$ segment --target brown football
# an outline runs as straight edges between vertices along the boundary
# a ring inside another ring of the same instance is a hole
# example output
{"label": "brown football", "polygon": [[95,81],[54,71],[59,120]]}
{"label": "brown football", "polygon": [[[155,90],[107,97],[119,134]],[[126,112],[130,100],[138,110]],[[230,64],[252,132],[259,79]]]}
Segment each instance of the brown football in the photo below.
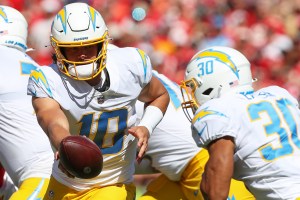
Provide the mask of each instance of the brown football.
{"label": "brown football", "polygon": [[86,137],[82,136],[68,136],[62,140],[60,144],[59,151],[60,162],[62,165],[69,173],[78,178],[87,179],[93,178],[97,176],[101,173],[103,165],[103,157],[100,149],[93,141]]}

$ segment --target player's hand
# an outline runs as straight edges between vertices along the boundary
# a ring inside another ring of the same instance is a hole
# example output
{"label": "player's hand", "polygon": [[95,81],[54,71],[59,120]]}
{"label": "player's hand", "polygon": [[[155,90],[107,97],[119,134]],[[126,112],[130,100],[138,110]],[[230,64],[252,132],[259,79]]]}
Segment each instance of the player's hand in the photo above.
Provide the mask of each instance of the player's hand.
{"label": "player's hand", "polygon": [[135,126],[128,129],[128,132],[138,139],[138,144],[139,152],[136,159],[138,163],[140,163],[146,151],[148,146],[149,132],[147,128],[143,126]]}
{"label": "player's hand", "polygon": [[[74,176],[67,171],[60,162],[61,161],[59,161],[58,166],[59,169],[70,178],[75,178],[75,176]],[[59,156],[59,152],[57,150],[54,155],[56,160],[59,160]]]}

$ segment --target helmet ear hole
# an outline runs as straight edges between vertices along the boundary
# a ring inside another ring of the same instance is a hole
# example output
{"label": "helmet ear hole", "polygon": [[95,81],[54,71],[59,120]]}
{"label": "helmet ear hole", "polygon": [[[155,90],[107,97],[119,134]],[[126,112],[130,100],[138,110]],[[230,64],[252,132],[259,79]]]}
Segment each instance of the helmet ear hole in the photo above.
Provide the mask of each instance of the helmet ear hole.
{"label": "helmet ear hole", "polygon": [[209,88],[207,89],[201,94],[206,95],[210,95],[211,91],[212,93],[213,88]]}

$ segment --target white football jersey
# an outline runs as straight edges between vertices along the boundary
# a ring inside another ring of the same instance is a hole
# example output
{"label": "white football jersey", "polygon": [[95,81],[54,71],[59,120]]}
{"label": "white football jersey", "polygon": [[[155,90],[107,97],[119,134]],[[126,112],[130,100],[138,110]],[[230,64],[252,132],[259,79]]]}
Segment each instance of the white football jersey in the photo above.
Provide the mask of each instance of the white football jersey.
{"label": "white football jersey", "polygon": [[[170,102],[164,117],[154,130],[149,140],[146,155],[150,156],[152,160],[152,166],[167,176],[170,180],[179,181],[184,170],[189,162],[201,149],[195,143],[192,137],[191,124],[186,117],[181,107],[182,97],[180,87],[163,75],[153,71],[153,75],[161,81],[169,93],[170,98]],[[144,108],[144,103],[138,101],[136,105],[139,120],[142,117]]]}
{"label": "white football jersey", "polygon": [[275,86],[270,86],[257,91],[251,94],[245,95],[239,94],[229,95],[211,100],[201,106],[197,112],[193,120],[194,129],[193,134],[195,141],[201,146],[206,146],[213,140],[226,136],[230,136],[234,138],[235,143],[234,166],[234,178],[244,181],[250,192],[258,199],[281,199],[290,200],[300,196],[300,113],[297,100],[290,95],[285,89]]}
{"label": "white football jersey", "polygon": [[120,183],[129,183],[133,181],[134,163],[136,156],[136,152],[137,140],[125,130],[135,125],[137,117],[134,105],[141,91],[150,81],[152,77],[152,69],[149,57],[142,51],[138,49],[129,47],[127,48],[108,48],[106,66],[102,74],[107,70],[110,82],[109,89],[101,93],[84,81],[78,81],[66,76],[59,72],[57,65],[52,65],[49,67],[42,67],[32,73],[28,86],[28,93],[37,97],[47,97],[52,98],[58,102],[68,119],[70,128],[71,135],[85,135],[94,141],[101,149],[104,161],[103,165],[103,169],[100,175],[92,179],[76,179],[69,178],[57,168],[57,160],[52,175],[60,182],[68,186],[77,190],[83,190],[95,185],[100,186],[110,185]]}
{"label": "white football jersey", "polygon": [[50,178],[51,170],[54,157],[48,138],[41,128],[38,123],[32,106],[31,97],[27,95],[27,85],[30,72],[38,66],[29,56],[15,49],[0,45],[0,101],[0,161],[17,187],[25,179],[33,177],[37,177]]}

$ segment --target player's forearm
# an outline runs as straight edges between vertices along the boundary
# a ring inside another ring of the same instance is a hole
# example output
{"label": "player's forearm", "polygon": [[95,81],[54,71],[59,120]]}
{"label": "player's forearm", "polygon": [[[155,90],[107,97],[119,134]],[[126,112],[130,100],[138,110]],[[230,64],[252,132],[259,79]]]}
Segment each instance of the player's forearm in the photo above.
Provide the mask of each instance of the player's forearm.
{"label": "player's forearm", "polygon": [[169,100],[169,96],[167,92],[166,92],[153,101],[146,107],[142,118],[140,122],[139,126],[145,126],[148,130],[150,135],[158,124],[159,124],[163,117],[168,105]]}
{"label": "player's forearm", "polygon": [[[222,170],[217,170],[207,169],[206,167],[203,177],[200,188],[201,188],[201,192],[202,192],[205,199],[216,200],[226,200],[228,196],[230,184],[230,177],[223,173]],[[220,165],[219,168],[221,168]]]}
{"label": "player's forearm", "polygon": [[167,91],[166,91],[162,93],[161,93],[159,97],[158,97],[147,105],[149,106],[149,105],[158,107],[162,112],[163,113],[167,112],[166,111],[170,100],[169,95]]}
{"label": "player's forearm", "polygon": [[53,146],[57,149],[58,149],[61,140],[65,137],[69,135],[70,135],[69,130],[69,124],[67,118],[64,113],[61,109],[59,104],[54,100],[50,98],[39,98],[33,97],[32,102],[33,106],[35,110],[38,122],[42,128],[49,138]]}
{"label": "player's forearm", "polygon": [[52,109],[45,113],[43,113],[43,124],[45,131],[49,138],[53,146],[57,149],[58,149],[60,143],[63,138],[70,135],[69,130],[69,124],[67,119],[65,115],[61,109]]}
{"label": "player's forearm", "polygon": [[58,150],[59,145],[61,140],[65,137],[69,135],[71,135],[70,134],[67,127],[66,129],[66,126],[61,125],[61,123],[57,123],[57,121],[51,121],[47,122],[43,120],[40,119],[39,121],[40,125],[44,131],[47,135],[52,145]]}
{"label": "player's forearm", "polygon": [[49,126],[47,128],[47,134],[52,144],[55,148],[57,150],[58,150],[61,140],[66,137],[70,135],[68,128],[60,123],[56,123],[54,122],[53,124],[49,124]]}
{"label": "player's forearm", "polygon": [[163,114],[165,113],[169,103],[170,99],[169,95],[166,89],[162,84],[156,77],[152,77],[152,78],[150,82],[142,91],[138,98],[140,101],[145,102],[147,106],[150,105],[158,107],[161,110]]}
{"label": "player's forearm", "polygon": [[203,193],[207,195],[208,199],[213,199],[215,200],[222,199],[226,200],[228,196],[230,185],[231,178],[233,174],[233,160],[234,144],[231,137],[225,137],[217,140],[211,143],[208,147],[210,157],[206,165],[205,170],[201,184],[201,189]]}

